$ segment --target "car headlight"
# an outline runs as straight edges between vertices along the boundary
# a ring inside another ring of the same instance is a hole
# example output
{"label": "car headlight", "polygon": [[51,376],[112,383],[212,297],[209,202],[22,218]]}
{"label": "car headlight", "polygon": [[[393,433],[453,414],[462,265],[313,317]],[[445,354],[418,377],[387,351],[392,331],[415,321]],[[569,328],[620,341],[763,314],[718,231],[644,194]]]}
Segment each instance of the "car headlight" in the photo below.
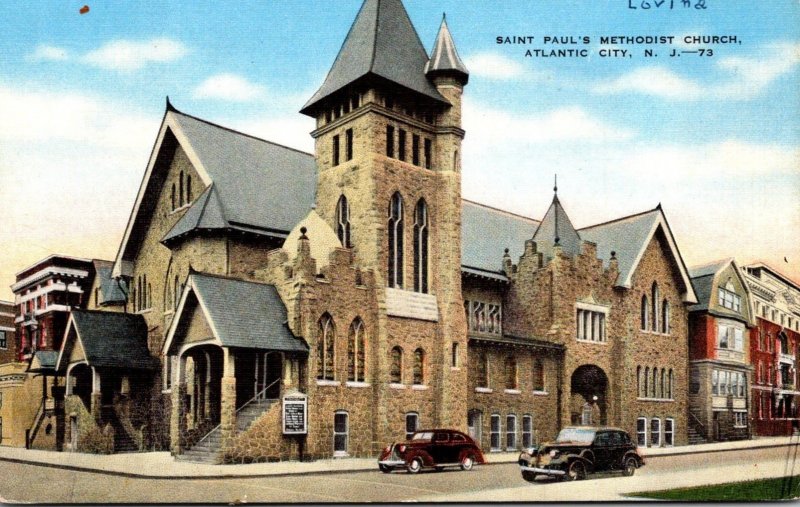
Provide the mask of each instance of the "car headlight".
{"label": "car headlight", "polygon": [[400,445],[398,448],[398,452],[402,453],[405,452],[406,448],[406,446],[404,445]]}
{"label": "car headlight", "polygon": [[557,458],[559,455],[559,451],[557,450],[551,450],[549,454],[550,457],[553,458]]}
{"label": "car headlight", "polygon": [[533,456],[535,456],[537,452],[537,447],[530,447],[526,449],[525,448],[525,452],[530,455]]}

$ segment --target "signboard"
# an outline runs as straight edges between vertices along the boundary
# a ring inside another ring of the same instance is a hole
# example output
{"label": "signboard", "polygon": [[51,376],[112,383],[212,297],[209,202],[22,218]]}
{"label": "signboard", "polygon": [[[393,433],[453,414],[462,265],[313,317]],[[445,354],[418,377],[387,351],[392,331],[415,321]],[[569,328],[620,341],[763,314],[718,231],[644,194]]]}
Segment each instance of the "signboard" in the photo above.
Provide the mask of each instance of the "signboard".
{"label": "signboard", "polygon": [[300,394],[284,395],[283,402],[283,434],[288,435],[300,435],[307,434],[308,430],[307,415],[307,396]]}
{"label": "signboard", "polygon": [[419,293],[393,288],[386,288],[386,306],[388,315],[407,318],[436,322],[438,321],[438,309],[437,300],[435,295]]}

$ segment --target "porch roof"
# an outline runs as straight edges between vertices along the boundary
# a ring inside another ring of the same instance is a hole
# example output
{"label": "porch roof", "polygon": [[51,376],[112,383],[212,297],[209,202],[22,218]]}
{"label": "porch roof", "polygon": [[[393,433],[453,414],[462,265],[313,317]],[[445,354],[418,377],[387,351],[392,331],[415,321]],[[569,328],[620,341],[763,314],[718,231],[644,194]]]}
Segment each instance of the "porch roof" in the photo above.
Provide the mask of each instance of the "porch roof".
{"label": "porch roof", "polygon": [[30,359],[27,371],[29,373],[54,373],[58,357],[58,351],[36,351]]}

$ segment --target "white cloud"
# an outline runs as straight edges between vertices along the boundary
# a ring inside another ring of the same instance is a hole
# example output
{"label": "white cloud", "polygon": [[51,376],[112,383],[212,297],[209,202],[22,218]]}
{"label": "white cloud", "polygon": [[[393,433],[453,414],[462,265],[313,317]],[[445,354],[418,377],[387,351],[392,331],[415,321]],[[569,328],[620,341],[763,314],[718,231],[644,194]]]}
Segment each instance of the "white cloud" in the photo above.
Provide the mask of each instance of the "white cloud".
{"label": "white cloud", "polygon": [[269,119],[233,119],[224,123],[224,124],[242,132],[276,143],[309,153],[313,153],[315,143],[309,133],[314,129],[314,120],[296,113],[267,115]]}
{"label": "white cloud", "polygon": [[492,52],[483,52],[471,56],[466,59],[465,63],[467,67],[472,75],[495,80],[508,80],[522,77],[526,69],[522,64],[503,55]]}
{"label": "white cloud", "polygon": [[140,69],[150,63],[162,63],[177,60],[188,53],[188,49],[180,42],[167,38],[157,38],[145,41],[118,40],[106,43],[102,47],[85,54],[82,59],[85,63],[102,68],[120,71],[132,71]]}
{"label": "white cloud", "polygon": [[724,79],[717,79],[710,83],[704,83],[681,76],[664,67],[644,67],[636,69],[610,82],[596,84],[593,89],[594,93],[605,94],[636,93],[676,100],[697,100],[705,98],[740,100],[752,99],[760,94],[777,79],[795,69],[800,63],[800,44],[783,42],[767,46],[758,58],[738,57],[727,57],[719,59],[716,64],[717,69],[724,74]]}
{"label": "white cloud", "polygon": [[204,81],[194,90],[193,97],[196,99],[214,99],[237,102],[249,102],[265,97],[265,88],[252,83],[245,78],[237,75],[224,73],[211,76]]}
{"label": "white cloud", "polygon": [[30,59],[36,60],[55,61],[64,61],[69,59],[70,55],[68,50],[64,48],[45,44],[39,44],[36,48],[34,52],[30,55]]}

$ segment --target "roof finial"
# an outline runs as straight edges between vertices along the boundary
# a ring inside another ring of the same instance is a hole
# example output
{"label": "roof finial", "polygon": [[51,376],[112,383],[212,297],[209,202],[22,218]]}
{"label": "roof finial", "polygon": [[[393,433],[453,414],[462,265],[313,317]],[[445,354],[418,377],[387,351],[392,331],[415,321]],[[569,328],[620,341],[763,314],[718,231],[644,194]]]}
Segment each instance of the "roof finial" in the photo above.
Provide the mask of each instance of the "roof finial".
{"label": "roof finial", "polygon": [[555,180],[554,189],[553,189],[555,194],[557,195],[558,189],[557,178],[557,174],[555,174]]}
{"label": "roof finial", "polygon": [[169,111],[173,112],[177,111],[173,105],[172,104],[168,95],[166,97],[166,110]]}
{"label": "roof finial", "polygon": [[443,12],[443,17],[442,21],[445,22],[446,22],[446,12]]}

